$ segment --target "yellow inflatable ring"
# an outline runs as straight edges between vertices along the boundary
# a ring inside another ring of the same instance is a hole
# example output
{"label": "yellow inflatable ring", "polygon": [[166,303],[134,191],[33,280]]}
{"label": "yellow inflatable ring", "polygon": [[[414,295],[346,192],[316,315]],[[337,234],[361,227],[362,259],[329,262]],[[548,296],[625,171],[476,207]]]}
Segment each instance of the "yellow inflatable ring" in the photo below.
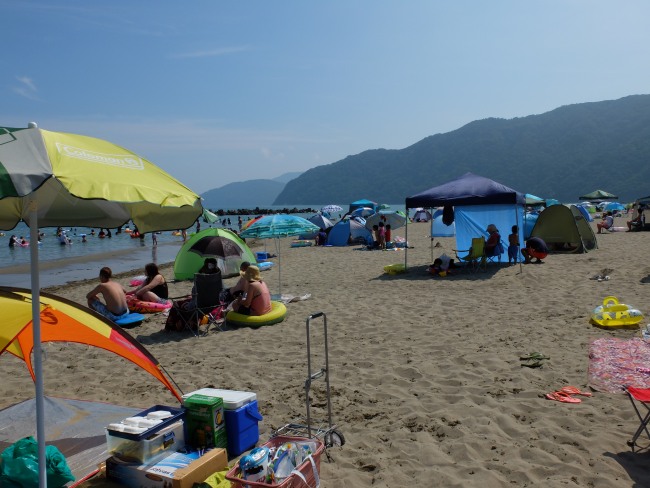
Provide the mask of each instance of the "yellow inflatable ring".
{"label": "yellow inflatable ring", "polygon": [[272,325],[283,321],[287,312],[286,306],[281,302],[271,301],[272,311],[264,315],[258,316],[243,315],[233,311],[228,312],[226,316],[226,321],[229,325],[242,326],[258,327],[266,325]]}
{"label": "yellow inflatable ring", "polygon": [[618,299],[613,296],[608,296],[603,299],[603,304],[593,310],[591,318],[592,324],[606,328],[614,328],[635,327],[644,320],[643,313],[631,306],[619,303]]}
{"label": "yellow inflatable ring", "polygon": [[384,272],[390,275],[394,275],[404,273],[406,272],[406,268],[404,264],[394,264],[390,265],[384,266]]}

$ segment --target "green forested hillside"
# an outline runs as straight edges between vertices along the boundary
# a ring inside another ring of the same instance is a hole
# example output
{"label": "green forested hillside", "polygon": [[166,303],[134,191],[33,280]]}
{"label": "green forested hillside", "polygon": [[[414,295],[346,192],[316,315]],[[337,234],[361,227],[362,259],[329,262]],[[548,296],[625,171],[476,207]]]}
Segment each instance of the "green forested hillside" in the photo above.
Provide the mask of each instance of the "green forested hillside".
{"label": "green forested hillside", "polygon": [[566,202],[576,201],[579,195],[599,188],[619,195],[621,201],[629,201],[640,196],[650,195],[650,95],[635,95],[616,100],[564,106],[543,114],[511,119],[488,119],[472,122],[452,132],[430,136],[406,148],[398,150],[375,149],[366,151],[331,164],[314,168],[289,182],[274,201],[275,205],[298,204],[347,203],[359,198],[367,198],[381,202],[397,203],[409,196],[457,177],[468,171],[494,179],[519,191]]}

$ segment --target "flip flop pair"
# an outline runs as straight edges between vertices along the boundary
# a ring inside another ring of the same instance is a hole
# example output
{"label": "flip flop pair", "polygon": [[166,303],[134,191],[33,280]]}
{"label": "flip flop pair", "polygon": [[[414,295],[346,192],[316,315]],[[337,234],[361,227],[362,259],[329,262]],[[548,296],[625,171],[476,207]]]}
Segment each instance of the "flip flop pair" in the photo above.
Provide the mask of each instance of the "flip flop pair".
{"label": "flip flop pair", "polygon": [[564,403],[581,403],[581,400],[573,397],[568,394],[561,391],[557,391],[545,394],[545,398],[550,399],[548,400],[553,400]]}
{"label": "flip flop pair", "polygon": [[521,366],[524,367],[534,368],[538,368],[543,366],[543,360],[548,360],[551,358],[548,356],[546,356],[539,352],[533,352],[525,356],[521,356],[520,359],[522,362]]}
{"label": "flip flop pair", "polygon": [[572,395],[579,395],[589,397],[593,395],[589,392],[584,392],[580,390],[574,386],[566,386],[557,391],[545,394],[545,398],[556,401],[564,403],[581,403],[581,399],[573,397]]}
{"label": "flip flop pair", "polygon": [[541,360],[550,359],[550,357],[546,356],[539,352],[533,352],[525,356],[521,356],[519,360],[526,361],[533,360],[537,361]]}
{"label": "flip flop pair", "polygon": [[590,392],[582,391],[578,388],[574,386],[564,386],[566,387],[562,387],[559,391],[569,395],[579,395],[587,397],[591,397],[592,393]]}

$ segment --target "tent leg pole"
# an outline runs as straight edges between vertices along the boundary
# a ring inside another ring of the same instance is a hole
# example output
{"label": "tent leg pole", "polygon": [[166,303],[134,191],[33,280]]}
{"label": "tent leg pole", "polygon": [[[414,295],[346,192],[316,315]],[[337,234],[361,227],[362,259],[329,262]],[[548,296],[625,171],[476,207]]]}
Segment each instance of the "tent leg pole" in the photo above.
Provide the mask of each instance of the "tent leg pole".
{"label": "tent leg pole", "polygon": [[[519,230],[521,231],[520,236],[520,246],[522,242],[524,229],[523,230],[524,224],[523,220],[520,226],[520,224],[518,220],[518,215],[517,208],[515,205],[516,216],[516,220],[518,227]],[[523,266],[521,252],[521,247],[519,247],[519,252],[517,256],[517,260],[518,260],[520,268],[520,274],[524,273],[523,272]]]}
{"label": "tent leg pole", "polygon": [[35,202],[31,202],[30,215],[30,261],[32,304],[33,342],[33,355],[35,379],[36,425],[38,453],[39,479],[39,488],[47,488],[46,467],[46,447],[43,374],[42,359],[41,327],[40,312],[40,285],[38,267],[38,222],[37,207]]}

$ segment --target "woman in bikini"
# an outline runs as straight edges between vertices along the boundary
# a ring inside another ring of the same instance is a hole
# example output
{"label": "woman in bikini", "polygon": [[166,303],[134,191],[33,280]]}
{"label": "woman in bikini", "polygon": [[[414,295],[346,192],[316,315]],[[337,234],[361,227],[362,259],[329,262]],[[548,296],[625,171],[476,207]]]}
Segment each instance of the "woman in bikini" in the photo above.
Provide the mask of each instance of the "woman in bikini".
{"label": "woman in bikini", "polygon": [[160,274],[158,267],[155,263],[150,263],[145,266],[146,279],[143,284],[138,287],[134,292],[130,292],[129,294],[133,294],[140,300],[148,302],[161,303],[166,303],[168,298],[168,286],[165,279],[162,274]]}
{"label": "woman in bikini", "polygon": [[259,268],[252,265],[242,272],[242,276],[247,283],[246,290],[246,298],[238,297],[233,303],[233,310],[238,313],[245,315],[257,316],[264,315],[272,311],[270,293],[266,284],[261,279]]}

